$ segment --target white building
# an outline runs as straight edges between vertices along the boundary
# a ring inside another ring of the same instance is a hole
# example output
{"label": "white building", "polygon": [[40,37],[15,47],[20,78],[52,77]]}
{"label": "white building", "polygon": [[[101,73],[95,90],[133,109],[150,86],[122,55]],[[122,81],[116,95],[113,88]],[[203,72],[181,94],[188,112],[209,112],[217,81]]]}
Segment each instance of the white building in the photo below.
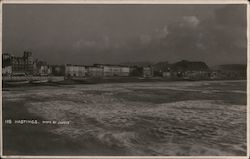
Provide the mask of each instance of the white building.
{"label": "white building", "polygon": [[44,66],[40,66],[39,70],[38,68],[38,73],[41,75],[50,75],[52,72],[51,66],[50,68],[48,65],[42,65]]}
{"label": "white building", "polygon": [[125,66],[122,66],[121,69],[121,76],[129,76],[130,72],[130,68]]}
{"label": "white building", "polygon": [[103,75],[103,68],[102,67],[92,66],[88,66],[87,69],[87,76],[92,77],[102,77]]}
{"label": "white building", "polygon": [[85,66],[81,65],[75,65],[67,64],[65,67],[65,76],[78,77],[83,77],[85,76],[87,71]]}
{"label": "white building", "polygon": [[104,76],[129,76],[130,68],[126,66],[112,65],[102,65],[103,69],[103,72]]}

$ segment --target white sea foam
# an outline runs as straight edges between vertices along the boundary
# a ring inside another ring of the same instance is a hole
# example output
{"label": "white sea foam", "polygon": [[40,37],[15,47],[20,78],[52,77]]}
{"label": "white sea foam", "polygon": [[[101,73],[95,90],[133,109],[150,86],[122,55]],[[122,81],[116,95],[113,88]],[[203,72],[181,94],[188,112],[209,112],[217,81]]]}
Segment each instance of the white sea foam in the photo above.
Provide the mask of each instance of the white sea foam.
{"label": "white sea foam", "polygon": [[[128,155],[224,155],[234,155],[243,154],[247,151],[244,145],[246,142],[245,134],[246,130],[246,105],[228,104],[221,100],[188,100],[173,102],[157,103],[147,102],[146,100],[136,101],[118,98],[117,93],[121,92],[130,94],[135,89],[155,90],[165,88],[163,89],[187,90],[190,85],[194,86],[198,83],[185,83],[174,83],[172,87],[170,83],[162,84],[156,83],[155,87],[148,83],[124,84],[87,85],[75,86],[67,88],[31,90],[24,93],[21,92],[14,95],[15,99],[22,98],[29,98],[31,95],[39,100],[29,100],[24,105],[31,114],[41,117],[47,120],[55,120],[70,121],[70,125],[61,125],[52,129],[51,132],[55,134],[68,137],[76,141],[84,141],[87,139],[93,139],[112,149],[112,147],[117,147],[125,149]],[[146,98],[150,98],[150,96],[142,91],[140,95]],[[12,95],[6,92],[5,99],[11,99]]]}

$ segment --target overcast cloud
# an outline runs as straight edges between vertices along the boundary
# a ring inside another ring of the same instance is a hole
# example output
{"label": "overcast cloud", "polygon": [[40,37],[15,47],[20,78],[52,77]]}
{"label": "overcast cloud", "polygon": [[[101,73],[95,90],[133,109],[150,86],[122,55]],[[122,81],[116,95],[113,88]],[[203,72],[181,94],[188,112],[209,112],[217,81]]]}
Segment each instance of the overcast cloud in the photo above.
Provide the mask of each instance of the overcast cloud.
{"label": "overcast cloud", "polygon": [[47,61],[51,64],[61,64],[68,63],[81,64],[104,63],[118,63],[140,61],[165,61],[174,62],[182,59],[204,61],[210,65],[230,63],[246,63],[247,53],[246,24],[246,5],[157,5],[57,5],[31,5],[3,4],[3,52],[7,52],[16,55],[22,55],[24,50],[31,50],[36,58]]}

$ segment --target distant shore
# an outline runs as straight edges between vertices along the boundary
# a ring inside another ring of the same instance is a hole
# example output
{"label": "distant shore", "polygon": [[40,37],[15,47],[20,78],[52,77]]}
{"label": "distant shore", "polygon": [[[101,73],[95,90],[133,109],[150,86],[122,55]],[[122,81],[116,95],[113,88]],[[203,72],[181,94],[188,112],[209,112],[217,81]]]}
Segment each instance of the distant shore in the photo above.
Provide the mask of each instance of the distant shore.
{"label": "distant shore", "polygon": [[[2,81],[3,87],[9,87],[30,86],[56,86],[65,85],[86,84],[90,84],[111,83],[125,83],[146,82],[167,82],[184,81],[188,81],[192,82],[199,81],[232,81],[247,80],[245,79],[200,79],[196,80],[190,79],[180,79],[182,78],[176,79],[157,77],[149,77],[145,78],[141,77],[115,77],[95,78],[78,78],[66,79],[62,76],[58,77],[33,77],[23,78],[8,80],[4,77]],[[44,79],[48,79],[45,82]],[[21,83],[23,82],[22,81],[28,81],[26,82]],[[39,79],[41,81],[39,84]],[[38,81],[38,82],[34,82],[34,81]]]}

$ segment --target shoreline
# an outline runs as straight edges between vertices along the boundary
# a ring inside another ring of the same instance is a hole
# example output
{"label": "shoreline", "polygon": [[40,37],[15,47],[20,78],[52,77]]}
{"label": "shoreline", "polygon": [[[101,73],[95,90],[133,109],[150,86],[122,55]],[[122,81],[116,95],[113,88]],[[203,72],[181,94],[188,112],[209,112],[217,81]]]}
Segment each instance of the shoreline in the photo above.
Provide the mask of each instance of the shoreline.
{"label": "shoreline", "polygon": [[212,79],[196,80],[180,79],[176,79],[156,78],[143,78],[133,77],[126,78],[128,77],[124,77],[120,78],[102,78],[94,79],[94,78],[78,80],[70,79],[68,79],[61,81],[56,82],[50,81],[42,83],[32,83],[32,82],[21,84],[9,84],[2,80],[2,88],[20,87],[24,87],[43,86],[54,86],[73,85],[80,85],[91,84],[95,85],[98,84],[117,83],[138,83],[157,82],[208,82],[225,81],[230,82],[243,81],[247,81],[247,79]]}

